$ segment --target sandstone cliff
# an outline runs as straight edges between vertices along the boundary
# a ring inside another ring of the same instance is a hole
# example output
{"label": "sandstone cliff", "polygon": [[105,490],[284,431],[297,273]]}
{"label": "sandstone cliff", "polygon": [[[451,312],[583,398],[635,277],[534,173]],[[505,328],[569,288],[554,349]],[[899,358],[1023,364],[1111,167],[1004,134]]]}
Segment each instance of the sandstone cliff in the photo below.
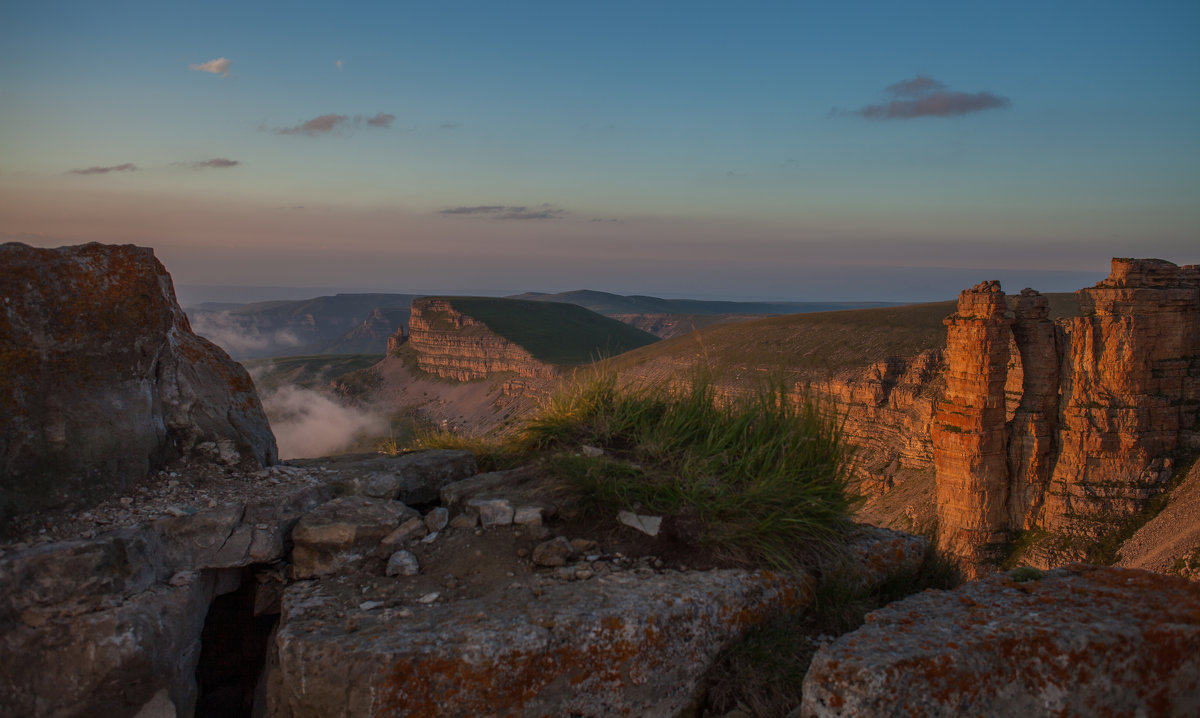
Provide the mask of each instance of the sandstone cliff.
{"label": "sandstone cliff", "polygon": [[997,559],[1004,542],[1022,530],[1036,526],[1050,532],[1052,550],[1032,559],[1043,566],[1081,556],[1088,544],[1112,530],[1167,486],[1176,453],[1200,450],[1197,415],[1200,404],[1200,269],[1157,260],[1114,259],[1110,276],[1094,287],[1078,291],[1082,315],[1049,322],[1044,297],[1024,289],[1010,313],[996,283],[985,283],[961,293],[956,314],[948,318],[947,391],[938,405],[932,435],[937,476],[940,543],[977,571]]}
{"label": "sandstone cliff", "polygon": [[81,505],[128,488],[170,461],[201,455],[229,464],[269,465],[276,461],[276,445],[252,382],[245,370],[215,345],[195,335],[175,299],[170,277],[149,248],[93,244],[44,250],[14,243],[0,246],[0,297],[0,417],[0,532],[12,513],[62,504]]}
{"label": "sandstone cliff", "polygon": [[529,379],[551,380],[560,374],[556,368],[535,359],[529,351],[492,331],[486,324],[455,309],[449,299],[432,297],[413,300],[410,314],[409,345],[416,352],[417,364],[421,370],[443,378],[464,381],[482,379],[503,372],[510,372]]}

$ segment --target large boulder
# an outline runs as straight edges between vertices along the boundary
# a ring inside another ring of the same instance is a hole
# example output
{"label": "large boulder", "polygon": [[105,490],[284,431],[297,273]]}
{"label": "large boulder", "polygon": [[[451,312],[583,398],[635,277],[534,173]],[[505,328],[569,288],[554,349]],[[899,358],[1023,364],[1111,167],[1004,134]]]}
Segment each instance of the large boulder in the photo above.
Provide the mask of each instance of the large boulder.
{"label": "large boulder", "polygon": [[11,242],[0,249],[0,403],[0,533],[13,513],[61,505],[86,505],[147,478],[152,471],[178,459],[194,456],[247,467],[273,464],[277,459],[276,444],[253,384],[245,370],[217,346],[194,334],[174,295],[171,278],[149,248],[95,244],[45,250]]}
{"label": "large boulder", "polygon": [[950,592],[926,591],[869,614],[866,625],[818,651],[804,680],[803,716],[941,716],[984,715],[996,717],[1126,715],[1184,716],[1200,714],[1200,588],[1182,579],[1135,570],[1075,565],[1041,575],[1030,568],[997,575]]}
{"label": "large boulder", "polygon": [[[346,589],[329,580],[294,582],[285,593],[276,655],[268,677],[268,715],[274,718],[320,718],[380,716],[599,716],[630,715],[665,718],[681,714],[697,698],[700,682],[716,655],[745,631],[780,610],[798,610],[810,594],[804,578],[738,570],[647,572],[612,573],[599,578],[536,588],[505,586],[482,598],[442,602],[433,594],[415,602],[401,597],[402,578],[366,580],[363,592]],[[364,592],[376,600],[362,602]]]}

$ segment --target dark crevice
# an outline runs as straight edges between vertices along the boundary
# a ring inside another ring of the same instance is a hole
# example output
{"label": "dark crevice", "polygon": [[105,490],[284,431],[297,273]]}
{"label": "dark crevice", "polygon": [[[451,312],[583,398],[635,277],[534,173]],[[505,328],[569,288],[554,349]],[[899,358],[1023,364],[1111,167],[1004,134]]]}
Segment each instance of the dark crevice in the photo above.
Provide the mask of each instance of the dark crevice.
{"label": "dark crevice", "polygon": [[248,570],[239,589],[217,597],[210,604],[201,637],[202,645],[196,675],[198,693],[195,718],[248,718],[252,716],[255,690],[266,661],[269,638],[278,620],[278,614],[254,615],[256,583]]}

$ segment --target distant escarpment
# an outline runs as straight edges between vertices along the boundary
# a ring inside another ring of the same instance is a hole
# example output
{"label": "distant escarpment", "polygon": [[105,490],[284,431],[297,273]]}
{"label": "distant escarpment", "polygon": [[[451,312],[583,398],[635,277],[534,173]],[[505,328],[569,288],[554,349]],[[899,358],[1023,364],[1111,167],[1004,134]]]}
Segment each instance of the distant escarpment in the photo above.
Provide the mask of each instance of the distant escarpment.
{"label": "distant escarpment", "polygon": [[1006,541],[1025,529],[1042,529],[1052,538],[1026,560],[1045,565],[1075,558],[1090,544],[1136,512],[1168,485],[1176,455],[1200,450],[1200,266],[1178,266],[1161,260],[1113,259],[1111,276],[1091,288],[1079,290],[1080,316],[1049,321],[1046,300],[1031,289],[1022,290],[1011,312],[997,283],[986,282],[961,293],[956,314],[947,318],[947,388],[937,407],[932,434],[937,477],[939,529],[942,546],[962,558],[969,567],[984,567],[996,561]]}
{"label": "distant escarpment", "polygon": [[276,445],[250,376],[218,347],[194,334],[175,298],[170,276],[148,248],[94,244],[43,250],[12,242],[0,246],[0,297],[0,417],[0,533],[13,513],[61,505],[85,505],[129,488],[169,462],[196,456],[255,468],[276,462]]}
{"label": "distant escarpment", "polygon": [[414,352],[418,369],[442,378],[469,382],[509,372],[526,381],[551,381],[561,375],[562,367],[579,365],[656,341],[653,336],[575,305],[507,299],[452,297],[429,297],[413,300],[407,346]]}

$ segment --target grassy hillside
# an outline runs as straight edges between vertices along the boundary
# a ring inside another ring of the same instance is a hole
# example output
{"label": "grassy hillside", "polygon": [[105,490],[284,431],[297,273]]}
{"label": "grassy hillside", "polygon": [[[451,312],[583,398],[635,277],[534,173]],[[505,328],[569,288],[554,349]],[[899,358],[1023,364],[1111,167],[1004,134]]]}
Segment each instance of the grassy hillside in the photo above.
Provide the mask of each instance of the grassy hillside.
{"label": "grassy hillside", "polygon": [[527,293],[510,297],[523,300],[574,304],[604,315],[625,314],[678,314],[701,315],[737,314],[785,314],[883,306],[887,304],[882,302],[761,302],[715,301],[684,299],[667,299],[640,295],[624,296],[593,290],[578,290],[552,294],[538,293]]}
{"label": "grassy hillside", "polygon": [[473,297],[445,297],[456,310],[483,323],[493,332],[524,348],[540,361],[556,365],[579,365],[648,345],[659,340],[653,335],[583,308],[572,304],[509,299]]}
{"label": "grassy hillside", "polygon": [[[826,374],[867,365],[889,356],[906,356],[945,346],[946,330],[942,320],[955,310],[955,301],[911,305],[789,315],[704,328],[696,334],[671,339],[628,353],[615,361],[617,371],[642,370],[648,374],[670,373],[699,362],[720,375],[781,376],[800,374]],[[1049,294],[1052,317],[1076,314],[1078,306],[1073,294]]]}

